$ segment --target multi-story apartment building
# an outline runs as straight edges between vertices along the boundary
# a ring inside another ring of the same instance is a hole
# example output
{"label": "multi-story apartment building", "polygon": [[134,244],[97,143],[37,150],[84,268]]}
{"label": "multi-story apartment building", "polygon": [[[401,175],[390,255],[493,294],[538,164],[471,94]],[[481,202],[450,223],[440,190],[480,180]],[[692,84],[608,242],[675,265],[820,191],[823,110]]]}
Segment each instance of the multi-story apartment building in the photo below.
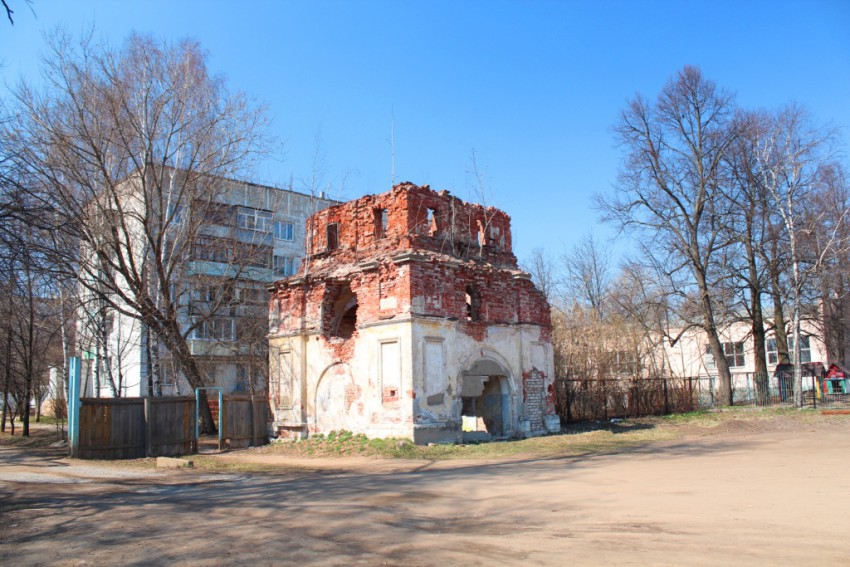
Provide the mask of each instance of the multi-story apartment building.
{"label": "multi-story apartment building", "polygon": [[[268,362],[267,348],[269,284],[297,271],[305,253],[305,221],[313,213],[335,203],[321,195],[317,197],[290,190],[233,180],[218,180],[214,197],[206,196],[196,228],[181,235],[179,230],[174,238],[191,238],[192,242],[184,247],[186,256],[171,284],[180,323],[185,332],[188,345],[208,385],[222,387],[225,392],[265,392]],[[78,345],[84,359],[85,396],[189,395],[193,391],[166,350],[138,318],[106,306],[90,290],[84,293],[78,321]],[[171,207],[178,222],[194,205],[186,197]]]}

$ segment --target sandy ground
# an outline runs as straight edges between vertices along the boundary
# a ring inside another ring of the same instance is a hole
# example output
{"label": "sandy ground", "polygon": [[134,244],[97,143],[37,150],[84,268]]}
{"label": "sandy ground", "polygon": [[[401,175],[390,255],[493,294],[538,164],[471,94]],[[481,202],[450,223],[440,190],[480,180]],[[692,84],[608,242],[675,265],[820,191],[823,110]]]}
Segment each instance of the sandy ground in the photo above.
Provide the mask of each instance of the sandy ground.
{"label": "sandy ground", "polygon": [[164,471],[113,469],[0,446],[0,565],[10,565],[434,565],[850,565],[850,419],[765,429],[743,423],[705,432],[695,431],[680,439],[604,455],[494,462],[448,462],[309,459],[313,471],[252,474],[211,474],[198,471]]}

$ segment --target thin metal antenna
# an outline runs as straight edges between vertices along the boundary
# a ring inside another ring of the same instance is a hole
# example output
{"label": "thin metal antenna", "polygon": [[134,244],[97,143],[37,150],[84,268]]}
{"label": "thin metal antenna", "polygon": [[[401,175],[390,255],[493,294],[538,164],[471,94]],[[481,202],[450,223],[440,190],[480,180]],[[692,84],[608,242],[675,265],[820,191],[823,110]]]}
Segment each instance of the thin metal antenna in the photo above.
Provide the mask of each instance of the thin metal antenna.
{"label": "thin metal antenna", "polygon": [[395,186],[395,162],[394,139],[394,110],[391,105],[391,187]]}

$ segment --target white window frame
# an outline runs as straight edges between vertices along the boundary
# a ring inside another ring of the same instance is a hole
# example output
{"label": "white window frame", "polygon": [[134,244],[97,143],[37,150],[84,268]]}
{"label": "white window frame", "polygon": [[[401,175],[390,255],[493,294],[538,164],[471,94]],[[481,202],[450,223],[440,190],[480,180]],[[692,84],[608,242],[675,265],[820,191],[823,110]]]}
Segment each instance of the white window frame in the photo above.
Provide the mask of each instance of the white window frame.
{"label": "white window frame", "polygon": [[765,350],[768,364],[774,365],[778,364],[779,356],[777,342],[775,337],[770,337],[766,339]]}
{"label": "white window frame", "polygon": [[274,238],[277,240],[290,242],[294,241],[295,226],[294,223],[285,221],[275,221],[274,226]]}
{"label": "white window frame", "polygon": [[730,341],[722,343],[724,354],[727,360],[727,364],[729,368],[741,368],[746,366],[746,355],[743,341]]}
{"label": "white window frame", "polygon": [[240,208],[237,214],[237,225],[239,229],[252,230],[260,232],[270,232],[273,226],[273,216],[271,212],[257,209]]}
{"label": "white window frame", "polygon": [[273,269],[276,276],[286,277],[294,275],[297,271],[298,267],[298,263],[295,257],[283,255],[274,255],[273,260]]}
{"label": "white window frame", "polygon": [[[804,335],[800,334],[801,342],[801,363],[805,364],[812,361],[811,354],[811,340],[809,335]],[[795,353],[793,336],[788,338],[790,355],[792,361]]]}
{"label": "white window frame", "polygon": [[705,350],[705,365],[707,369],[716,369],[716,364],[710,345],[706,345]]}
{"label": "white window frame", "polygon": [[[192,340],[232,342],[235,340],[235,319],[228,317],[212,317],[204,320],[192,331]],[[197,322],[197,318],[193,318],[193,324]]]}

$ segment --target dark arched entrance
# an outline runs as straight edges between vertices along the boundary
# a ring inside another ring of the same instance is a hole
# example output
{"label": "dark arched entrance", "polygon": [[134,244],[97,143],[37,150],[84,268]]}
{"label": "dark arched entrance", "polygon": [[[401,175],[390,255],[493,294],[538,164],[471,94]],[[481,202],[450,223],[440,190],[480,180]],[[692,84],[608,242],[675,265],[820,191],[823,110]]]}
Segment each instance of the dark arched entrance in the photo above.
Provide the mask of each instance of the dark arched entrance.
{"label": "dark arched entrance", "polygon": [[510,421],[509,387],[507,371],[492,359],[482,358],[475,362],[468,370],[463,373],[461,387],[463,440],[468,441],[484,441],[508,436],[513,433]]}

